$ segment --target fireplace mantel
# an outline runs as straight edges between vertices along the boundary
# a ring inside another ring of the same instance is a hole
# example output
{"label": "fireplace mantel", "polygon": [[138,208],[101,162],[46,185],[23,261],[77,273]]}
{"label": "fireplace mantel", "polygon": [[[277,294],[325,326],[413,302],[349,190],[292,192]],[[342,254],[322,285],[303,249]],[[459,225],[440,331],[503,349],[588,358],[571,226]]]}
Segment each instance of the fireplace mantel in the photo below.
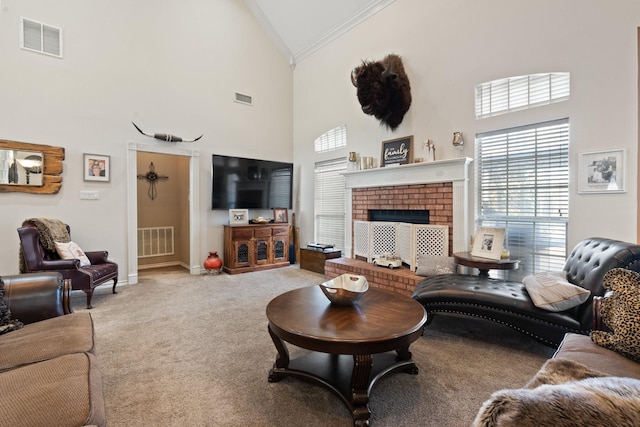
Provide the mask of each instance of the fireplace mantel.
{"label": "fireplace mantel", "polygon": [[437,161],[363,170],[358,171],[344,172],[346,192],[345,197],[346,219],[346,227],[345,256],[351,257],[353,252],[352,231],[353,224],[352,199],[352,189],[375,187],[390,187],[408,185],[452,182],[453,188],[453,252],[468,250],[470,217],[469,196],[469,184],[472,159],[464,157]]}
{"label": "fireplace mantel", "polygon": [[460,158],[421,163],[416,163],[391,167],[387,167],[348,172],[342,173],[345,177],[345,184],[346,188],[360,188],[386,186],[420,184],[463,181],[468,183],[470,166],[472,158]]}

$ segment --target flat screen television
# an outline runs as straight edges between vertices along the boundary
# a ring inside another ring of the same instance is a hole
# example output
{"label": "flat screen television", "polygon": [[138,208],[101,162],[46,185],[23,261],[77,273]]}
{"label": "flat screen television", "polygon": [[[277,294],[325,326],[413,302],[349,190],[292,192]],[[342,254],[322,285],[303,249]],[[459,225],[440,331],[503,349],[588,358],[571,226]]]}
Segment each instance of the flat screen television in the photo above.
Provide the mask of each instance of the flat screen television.
{"label": "flat screen television", "polygon": [[253,209],[292,208],[293,163],[280,162],[213,154],[212,159],[212,210],[221,209]]}

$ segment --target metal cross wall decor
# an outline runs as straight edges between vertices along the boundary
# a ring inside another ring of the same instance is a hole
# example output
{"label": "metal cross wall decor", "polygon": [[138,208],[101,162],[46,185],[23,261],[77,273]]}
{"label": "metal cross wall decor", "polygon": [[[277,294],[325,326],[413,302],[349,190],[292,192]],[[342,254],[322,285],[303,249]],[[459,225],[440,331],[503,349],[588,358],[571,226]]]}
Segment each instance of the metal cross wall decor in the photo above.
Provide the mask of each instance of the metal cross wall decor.
{"label": "metal cross wall decor", "polygon": [[158,175],[155,171],[155,167],[153,163],[154,162],[150,162],[149,169],[146,174],[138,175],[137,176],[138,179],[146,179],[149,183],[148,195],[153,201],[157,196],[157,190],[155,186],[158,180],[167,180],[169,176],[164,176]]}

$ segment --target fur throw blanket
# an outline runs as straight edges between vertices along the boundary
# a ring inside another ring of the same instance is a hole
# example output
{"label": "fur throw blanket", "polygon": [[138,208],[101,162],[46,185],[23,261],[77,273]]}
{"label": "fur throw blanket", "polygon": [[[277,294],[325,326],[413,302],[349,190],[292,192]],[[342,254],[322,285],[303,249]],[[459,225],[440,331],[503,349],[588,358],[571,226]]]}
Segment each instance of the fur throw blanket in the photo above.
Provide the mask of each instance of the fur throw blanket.
{"label": "fur throw blanket", "polygon": [[[40,241],[44,249],[49,252],[56,253],[56,249],[55,242],[70,242],[71,239],[65,224],[61,220],[42,218],[31,218],[23,221],[22,226],[29,224],[33,224],[38,230],[40,234]],[[20,273],[24,273],[28,272],[24,258],[24,256],[21,243],[20,245],[19,258],[19,265]]]}
{"label": "fur throw blanket", "polygon": [[640,426],[640,380],[620,377],[608,377],[599,372],[590,370],[581,364],[562,359],[551,359],[543,367],[538,375],[528,384],[528,388],[509,390],[502,390],[495,393],[484,403],[472,425],[474,427],[524,427],[555,426],[560,427],[609,426],[627,427]]}

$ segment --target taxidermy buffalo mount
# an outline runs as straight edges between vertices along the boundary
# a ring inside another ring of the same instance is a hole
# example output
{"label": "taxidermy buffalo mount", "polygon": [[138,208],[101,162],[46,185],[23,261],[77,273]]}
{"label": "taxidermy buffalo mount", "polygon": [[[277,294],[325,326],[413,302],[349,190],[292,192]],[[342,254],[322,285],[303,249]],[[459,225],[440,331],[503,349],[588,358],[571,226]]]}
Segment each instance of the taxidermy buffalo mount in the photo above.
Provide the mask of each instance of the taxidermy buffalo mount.
{"label": "taxidermy buffalo mount", "polygon": [[143,132],[133,121],[132,123],[135,128],[142,134],[149,137],[168,142],[194,142],[200,139],[204,135],[201,135],[194,139],[184,139],[180,137],[169,134],[161,134],[157,133],[151,134]]}
{"label": "taxidermy buffalo mount", "polygon": [[394,131],[402,121],[411,104],[411,94],[410,83],[403,66],[401,58],[394,54],[389,54],[383,61],[362,61],[361,65],[354,69],[351,74],[351,81],[357,89],[357,97],[364,113],[375,117],[383,124]]}

